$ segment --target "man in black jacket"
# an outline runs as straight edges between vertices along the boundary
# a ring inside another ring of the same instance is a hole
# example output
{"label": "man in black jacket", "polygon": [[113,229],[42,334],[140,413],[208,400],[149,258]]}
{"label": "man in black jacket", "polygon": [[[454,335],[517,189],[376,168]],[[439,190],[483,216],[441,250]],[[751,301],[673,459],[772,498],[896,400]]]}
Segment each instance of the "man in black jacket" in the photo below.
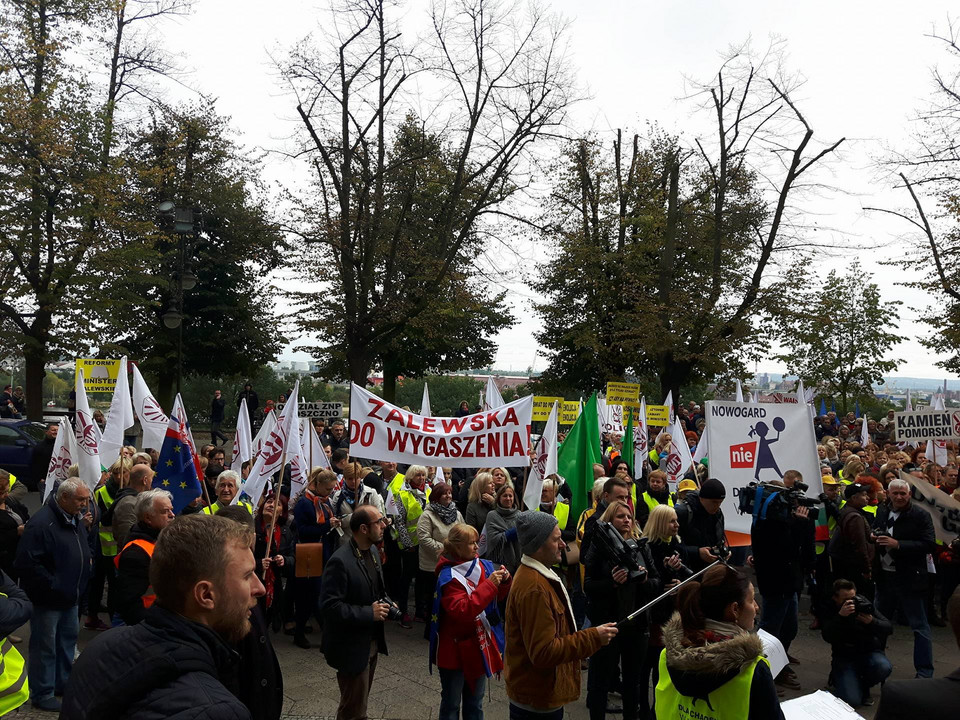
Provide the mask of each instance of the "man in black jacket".
{"label": "man in black jacket", "polygon": [[887,638],[892,632],[892,624],[866,603],[867,597],[857,594],[857,587],[849,580],[841,578],[833,583],[833,602],[821,619],[822,638],[832,646],[831,674],[835,690],[838,696],[853,707],[869,703],[870,688],[884,681],[892,673],[892,666],[884,652]]}
{"label": "man in black jacket", "polygon": [[58,423],[47,423],[45,434],[44,438],[35,446],[31,458],[31,468],[30,477],[26,479],[29,488],[34,491],[39,489],[40,483],[45,482],[47,475],[59,427]]}
{"label": "man in black jacket", "polygon": [[158,599],[137,626],[116,628],[95,638],[80,656],[64,695],[62,717],[72,720],[96,720],[100,718],[150,720],[173,717],[193,717],[208,720],[251,720],[250,711],[226,688],[234,684],[238,655],[230,645],[241,641],[251,630],[249,614],[265,591],[255,572],[252,529],[226,518],[197,514],[178,517],[160,535],[151,561],[150,578]]}
{"label": "man in black jacket", "polygon": [[78,478],[69,478],[60,483],[57,489],[26,525],[18,546],[14,567],[19,576],[21,585],[34,605],[31,627],[28,674],[32,705],[42,710],[55,711],[60,709],[60,703],[54,695],[62,693],[70,676],[79,628],[79,601],[85,591],[90,571],[90,550],[87,541],[87,528],[82,516],[91,498],[90,490]]}
{"label": "man in black jacket", "polygon": [[928,585],[927,568],[927,555],[936,551],[935,534],[930,514],[912,504],[909,484],[903,480],[892,480],[888,487],[888,502],[878,509],[874,525],[880,570],[873,575],[877,580],[878,608],[883,615],[889,618],[895,617],[898,609],[902,610],[914,634],[914,666],[918,677],[933,677],[933,652],[931,632],[925,609],[926,594]]}
{"label": "man in black jacket", "polygon": [[[953,716],[960,705],[960,667],[946,677],[933,679],[893,680],[884,684],[877,713],[876,720],[915,720],[919,718],[944,718]],[[947,604],[947,618],[953,631],[956,642],[960,647],[960,588],[953,592]]]}
{"label": "man in black jacket", "polygon": [[341,695],[337,718],[365,718],[369,691],[372,686],[379,653],[387,654],[384,632],[384,623],[391,605],[385,601],[385,587],[378,553],[374,545],[382,539],[385,519],[376,507],[362,505],[350,516],[352,539],[338,548],[324,568],[319,601],[324,618],[324,627],[321,649],[328,664],[336,670]]}
{"label": "man in black jacket", "polygon": [[252,428],[254,427],[254,418],[257,416],[255,412],[259,406],[259,399],[257,393],[252,388],[251,384],[247,383],[242,391],[238,394],[236,402],[237,407],[241,408],[242,400],[246,399],[246,405]]}
{"label": "man in black jacket", "polygon": [[711,478],[705,481],[698,492],[691,492],[675,507],[679,524],[679,534],[686,564],[693,571],[699,571],[718,559],[711,549],[726,546],[724,519],[721,506],[726,493],[724,486],[719,480]]}
{"label": "man in black jacket", "polygon": [[225,400],[222,396],[220,389],[214,391],[214,396],[211,402],[211,412],[210,416],[211,428],[211,443],[216,445],[218,438],[222,444],[226,444],[228,438],[219,430],[224,420]]}

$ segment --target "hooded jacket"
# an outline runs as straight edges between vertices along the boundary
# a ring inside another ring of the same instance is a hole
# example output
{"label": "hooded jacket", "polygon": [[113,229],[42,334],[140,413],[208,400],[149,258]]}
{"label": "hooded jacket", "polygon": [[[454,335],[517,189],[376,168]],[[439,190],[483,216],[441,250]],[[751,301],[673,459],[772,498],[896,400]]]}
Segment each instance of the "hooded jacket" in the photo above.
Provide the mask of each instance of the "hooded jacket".
{"label": "hooded jacket", "polygon": [[722,509],[712,515],[702,506],[698,492],[693,491],[675,506],[679,524],[679,536],[688,567],[695,572],[707,566],[699,556],[699,547],[712,547],[725,542],[725,530]]}
{"label": "hooded jacket", "polygon": [[[730,629],[733,634],[716,642],[707,642],[701,646],[687,645],[679,613],[674,615],[663,627],[667,671],[670,681],[680,694],[704,703],[705,714],[709,714],[709,694],[731,680],[763,654],[763,645],[757,634],[741,630],[725,623],[709,623],[714,628]],[[755,665],[750,691],[748,720],[775,720],[784,718],[769,665],[763,661]],[[656,691],[659,696],[664,679],[662,677]]]}
{"label": "hooded jacket", "polygon": [[90,550],[87,540],[87,528],[78,517],[71,522],[56,502],[56,493],[51,493],[47,501],[26,524],[18,546],[14,567],[19,577],[21,586],[35,605],[45,608],[64,610],[78,604],[80,597],[85,593],[90,570]]}
{"label": "hooded jacket", "polygon": [[74,665],[64,695],[61,716],[73,720],[96,720],[100,718],[148,720],[251,720],[250,712],[224,685],[234,683],[239,655],[212,630],[155,604],[138,625],[116,628],[95,638],[86,648]]}

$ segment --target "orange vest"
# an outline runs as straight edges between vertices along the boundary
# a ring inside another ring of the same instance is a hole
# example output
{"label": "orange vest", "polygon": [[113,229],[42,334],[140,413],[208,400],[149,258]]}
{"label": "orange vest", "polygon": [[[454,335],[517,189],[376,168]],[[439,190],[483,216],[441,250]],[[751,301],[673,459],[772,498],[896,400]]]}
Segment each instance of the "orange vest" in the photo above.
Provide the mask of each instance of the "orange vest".
{"label": "orange vest", "polygon": [[[155,548],[155,543],[141,539],[137,539],[128,542],[117,555],[115,558],[115,564],[118,569],[120,560],[124,551],[132,546],[140,547],[151,559]],[[157,598],[151,584],[149,585],[142,595],[142,600],[145,608],[150,608]]]}

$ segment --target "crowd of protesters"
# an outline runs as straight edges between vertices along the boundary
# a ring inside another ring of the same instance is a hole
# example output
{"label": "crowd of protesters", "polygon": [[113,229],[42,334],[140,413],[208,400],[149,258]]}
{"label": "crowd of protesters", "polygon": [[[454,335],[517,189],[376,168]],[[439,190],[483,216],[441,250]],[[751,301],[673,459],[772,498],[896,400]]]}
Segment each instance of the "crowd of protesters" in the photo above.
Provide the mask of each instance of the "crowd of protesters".
{"label": "crowd of protesters", "polygon": [[[0,470],[0,538],[0,616],[30,617],[31,641],[24,671],[34,707],[74,717],[169,717],[178,707],[204,708],[205,717],[279,718],[283,701],[281,676],[272,645],[281,633],[304,651],[317,645],[336,674],[341,698],[337,718],[364,718],[379,656],[387,651],[386,622],[408,631],[420,625],[431,667],[437,665],[442,689],[440,718],[482,718],[486,679],[503,671],[512,718],[561,718],[564,706],[581,698],[580,673],[588,667],[585,701],[593,720],[615,711],[627,719],[677,716],[672,709],[708,695],[736,704],[750,718],[782,717],[778,698],[800,684],[790,665],[773,678],[753,626],[757,623],[789,648],[798,628],[800,599],[806,587],[818,627],[833,650],[828,684],[852,706],[872,702],[870,690],[892,672],[883,649],[895,623],[908,624],[914,635],[916,676],[934,675],[930,623],[942,625],[960,576],[956,546],[936,544],[929,515],[912,504],[903,471],[958,498],[956,448],[949,442],[928,460],[923,448],[898,445],[888,418],[868,421],[869,444],[861,446],[861,420],[828,414],[815,420],[826,503],[817,513],[798,507],[781,524],[754,523],[752,551],[729,552],[721,507],[728,489],[700,462],[673,489],[661,467],[673,439],[665,430],[650,438],[648,456],[632,473],[621,434],[604,432],[586,512],[571,518],[571,487],[558,475],[545,480],[538,507],[522,508],[523,468],[399,466],[388,459],[352,458],[343,421],[314,421],[331,469],[313,468],[304,490],[292,492],[288,467],[256,506],[238,495],[250,463],[235,473],[222,446],[199,447],[205,493],[175,518],[169,492],[151,489],[157,449],[125,447],[92,492],[71,473],[31,517],[6,473]],[[689,447],[698,445],[706,423],[699,405],[677,406]],[[222,441],[223,399],[218,391],[211,404],[212,442]],[[104,633],[73,664],[81,618],[86,629]],[[616,623],[663,593],[660,602],[618,630]],[[252,417],[260,409],[256,394],[248,385],[241,394]],[[787,490],[803,478],[788,469],[779,485]]]}

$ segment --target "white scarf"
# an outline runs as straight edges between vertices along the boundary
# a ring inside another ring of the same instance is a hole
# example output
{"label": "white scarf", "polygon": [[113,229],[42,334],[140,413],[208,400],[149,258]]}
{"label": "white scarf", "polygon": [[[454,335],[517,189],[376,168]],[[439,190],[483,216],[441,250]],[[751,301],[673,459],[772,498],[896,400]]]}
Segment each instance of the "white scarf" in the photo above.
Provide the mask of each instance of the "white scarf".
{"label": "white scarf", "polygon": [[521,558],[521,564],[526,566],[538,572],[549,580],[556,583],[560,586],[566,605],[570,621],[574,631],[576,630],[575,617],[569,595],[565,587],[560,578],[552,569],[547,567],[537,560],[525,554]]}

